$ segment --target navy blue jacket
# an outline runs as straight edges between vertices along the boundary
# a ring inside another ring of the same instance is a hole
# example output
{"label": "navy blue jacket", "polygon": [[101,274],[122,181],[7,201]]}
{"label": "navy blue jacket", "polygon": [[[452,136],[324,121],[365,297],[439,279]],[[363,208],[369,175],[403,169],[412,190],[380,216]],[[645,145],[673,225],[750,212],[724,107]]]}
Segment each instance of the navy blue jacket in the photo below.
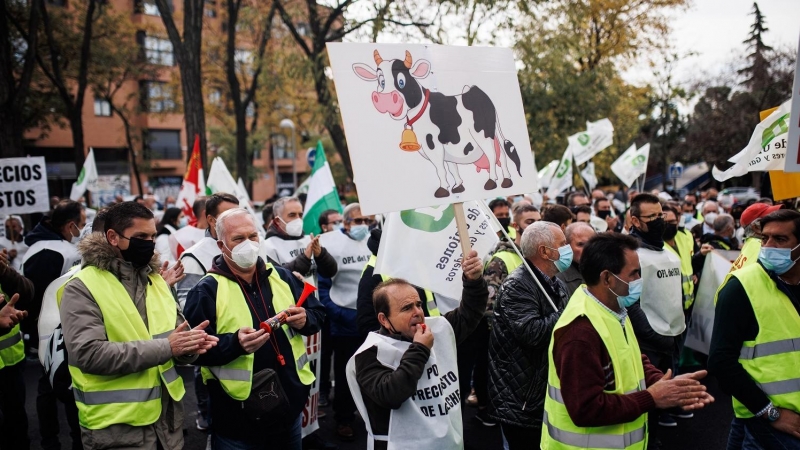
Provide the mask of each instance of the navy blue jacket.
{"label": "navy blue jacket", "polygon": [[329,293],[332,286],[332,279],[320,276],[319,279],[319,293],[320,299],[325,309],[330,325],[330,331],[332,336],[352,337],[363,337],[358,328],[357,317],[357,309],[345,308],[338,305],[331,300]]}
{"label": "navy blue jacket", "polygon": [[[207,384],[212,405],[211,412],[215,433],[246,442],[260,442],[264,426],[286,426],[298,418],[308,398],[310,387],[301,383],[296,371],[291,345],[284,331],[273,334],[267,342],[254,353],[254,373],[266,368],[276,370],[289,402],[289,410],[280,412],[270,423],[256,422],[242,413],[241,403],[227,395],[216,380],[210,380]],[[218,344],[197,359],[196,364],[202,366],[222,366],[246,354],[239,343],[237,333],[216,333],[216,300],[218,283],[213,277],[205,277],[188,292],[184,312],[186,318],[192,326],[196,326],[205,320],[209,320],[208,333],[219,338]],[[244,289],[252,319],[252,323],[242,323],[241,327],[250,326],[258,330],[260,322],[277,314],[272,302],[273,297],[268,278],[272,270],[277,270],[281,279],[289,285],[296,301],[302,291],[303,285],[287,270],[279,266],[267,270],[262,258],[258,258],[256,276],[251,284],[234,277],[223,256],[219,255],[214,260],[210,272],[240,282]],[[325,316],[325,310],[314,296],[309,296],[302,306],[306,311],[306,325],[298,332],[306,337],[319,331]],[[286,363],[285,367],[279,364],[274,346],[275,342]]]}

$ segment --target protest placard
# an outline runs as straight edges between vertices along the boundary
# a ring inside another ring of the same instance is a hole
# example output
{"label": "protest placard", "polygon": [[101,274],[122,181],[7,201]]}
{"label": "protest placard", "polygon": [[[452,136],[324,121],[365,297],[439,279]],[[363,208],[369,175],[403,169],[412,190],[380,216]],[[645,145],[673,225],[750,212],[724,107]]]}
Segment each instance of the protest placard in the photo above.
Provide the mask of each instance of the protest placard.
{"label": "protest placard", "polygon": [[30,157],[26,158],[12,158],[0,159],[0,216],[6,216],[12,214],[24,214],[38,212],[47,212],[50,208],[46,169],[44,157]]}
{"label": "protest placard", "polygon": [[365,215],[455,203],[495,196],[507,196],[537,191],[538,175],[531,151],[512,50],[503,48],[438,46],[434,45],[328,43],[328,49],[361,207]]}

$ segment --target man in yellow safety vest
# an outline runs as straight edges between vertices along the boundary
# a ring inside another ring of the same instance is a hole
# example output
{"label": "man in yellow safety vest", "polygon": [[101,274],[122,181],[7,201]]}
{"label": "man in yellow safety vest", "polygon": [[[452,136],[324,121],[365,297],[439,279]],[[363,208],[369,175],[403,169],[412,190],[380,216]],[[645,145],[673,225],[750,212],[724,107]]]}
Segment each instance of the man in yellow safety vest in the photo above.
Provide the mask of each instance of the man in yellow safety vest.
{"label": "man in yellow safety vest", "polygon": [[758,202],[751,205],[744,210],[740,218],[740,225],[745,229],[744,238],[740,254],[732,265],[731,270],[741,269],[745,266],[756,262],[761,248],[761,228],[758,219],[778,210],[782,208],[783,204],[774,205]]}
{"label": "man in yellow safety vest", "polygon": [[105,214],[104,233],[91,233],[81,241],[78,249],[82,257],[82,268],[55,294],[60,307],[63,333],[84,448],[109,448],[178,449],[183,447],[183,411],[181,401],[186,391],[175,365],[189,363],[216,344],[216,339],[202,331],[207,322],[190,331],[171,290],[159,272],[159,257],[154,253],[156,232],[155,220],[152,212],[136,202],[123,202],[110,207]]}
{"label": "man in yellow safety vest", "polygon": [[711,339],[708,368],[718,379],[722,390],[733,397],[734,419],[730,431],[728,448],[800,448],[800,350],[797,345],[800,340],[800,263],[800,213],[789,210],[780,210],[761,218],[762,247],[759,253],[757,264],[751,264],[729,273],[717,294],[714,327]]}
{"label": "man in yellow safety vest", "polygon": [[[291,450],[301,450],[301,413],[309,396],[310,388],[315,379],[306,351],[305,337],[317,333],[324,318],[324,309],[314,295],[308,296],[302,307],[295,305],[304,287],[287,269],[267,263],[259,257],[260,239],[254,217],[244,209],[238,207],[225,211],[216,218],[216,234],[221,255],[215,256],[209,273],[188,293],[185,308],[186,317],[192,324],[209,321],[208,332],[219,339],[219,345],[197,359],[196,363],[202,367],[202,378],[208,389],[211,406],[210,415],[213,428],[211,443],[212,449],[249,448],[277,448]],[[281,318],[267,327],[261,325],[277,316]]]}
{"label": "man in yellow safety vest", "polygon": [[670,369],[664,375],[641,353],[626,308],[638,300],[643,282],[637,252],[639,245],[633,237],[603,232],[591,239],[582,252],[581,272],[586,283],[576,290],[555,326],[548,353],[549,367],[541,443],[541,449],[646,449],[648,444],[647,413],[656,408],[682,407],[686,409],[698,409],[713,401],[698,380],[706,375],[705,370],[673,378]]}

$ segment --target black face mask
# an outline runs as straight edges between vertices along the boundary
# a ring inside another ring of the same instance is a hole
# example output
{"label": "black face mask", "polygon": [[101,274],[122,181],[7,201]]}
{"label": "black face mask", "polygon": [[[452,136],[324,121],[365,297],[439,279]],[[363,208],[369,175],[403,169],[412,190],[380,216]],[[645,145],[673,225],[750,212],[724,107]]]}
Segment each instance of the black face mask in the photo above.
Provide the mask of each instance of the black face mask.
{"label": "black face mask", "polygon": [[637,228],[638,232],[642,235],[643,239],[649,244],[659,247],[663,244],[666,224],[663,218],[658,218],[646,223],[647,227],[647,231]]}
{"label": "black face mask", "polygon": [[673,239],[676,235],[678,231],[678,228],[676,224],[666,224],[663,235],[663,239],[666,241],[669,241]]}
{"label": "black face mask", "polygon": [[122,256],[125,261],[129,262],[136,268],[141,268],[148,264],[154,255],[155,245],[155,241],[146,240],[134,237],[130,238],[126,238],[120,234],[120,237],[128,240],[129,244],[128,248],[124,250],[120,249]]}
{"label": "black face mask", "polygon": [[598,217],[605,220],[606,218],[610,216],[611,211],[610,210],[608,211],[598,211],[597,214]]}
{"label": "black face mask", "polygon": [[511,219],[508,217],[504,218],[499,218],[497,219],[500,224],[503,228],[507,230],[510,224]]}

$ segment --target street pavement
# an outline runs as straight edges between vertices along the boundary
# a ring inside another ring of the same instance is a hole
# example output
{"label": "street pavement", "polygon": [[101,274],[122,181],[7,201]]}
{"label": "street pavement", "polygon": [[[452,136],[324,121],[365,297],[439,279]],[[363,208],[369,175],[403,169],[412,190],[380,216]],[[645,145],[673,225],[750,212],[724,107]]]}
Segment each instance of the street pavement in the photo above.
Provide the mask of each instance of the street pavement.
{"label": "street pavement", "polygon": [[[720,392],[715,379],[708,379],[705,384],[717,401],[705,409],[695,413],[694,419],[678,419],[678,426],[671,428],[660,427],[656,432],[662,443],[662,450],[723,450],[726,446],[727,435],[732,417],[731,399]],[[502,444],[499,426],[485,427],[473,417],[478,410],[464,405],[465,450],[502,450]],[[207,434],[195,428],[196,404],[194,393],[192,369],[188,367],[180,367],[179,371],[184,380],[187,392],[184,402],[186,415],[185,424],[185,450],[202,450],[206,448]],[[33,449],[41,449],[35,405],[37,383],[41,372],[37,361],[27,360],[25,374],[27,401],[27,412],[29,420],[29,434]],[[335,436],[335,424],[331,407],[322,408],[328,416],[320,420],[320,429],[316,433],[322,439],[338,445],[340,450],[366,450],[366,432],[362,421],[358,418],[354,428],[357,436],[353,442],[342,442]],[[69,449],[71,442],[62,408],[61,413],[61,431],[60,435],[62,448]],[[319,447],[304,447],[304,450],[309,450]]]}

